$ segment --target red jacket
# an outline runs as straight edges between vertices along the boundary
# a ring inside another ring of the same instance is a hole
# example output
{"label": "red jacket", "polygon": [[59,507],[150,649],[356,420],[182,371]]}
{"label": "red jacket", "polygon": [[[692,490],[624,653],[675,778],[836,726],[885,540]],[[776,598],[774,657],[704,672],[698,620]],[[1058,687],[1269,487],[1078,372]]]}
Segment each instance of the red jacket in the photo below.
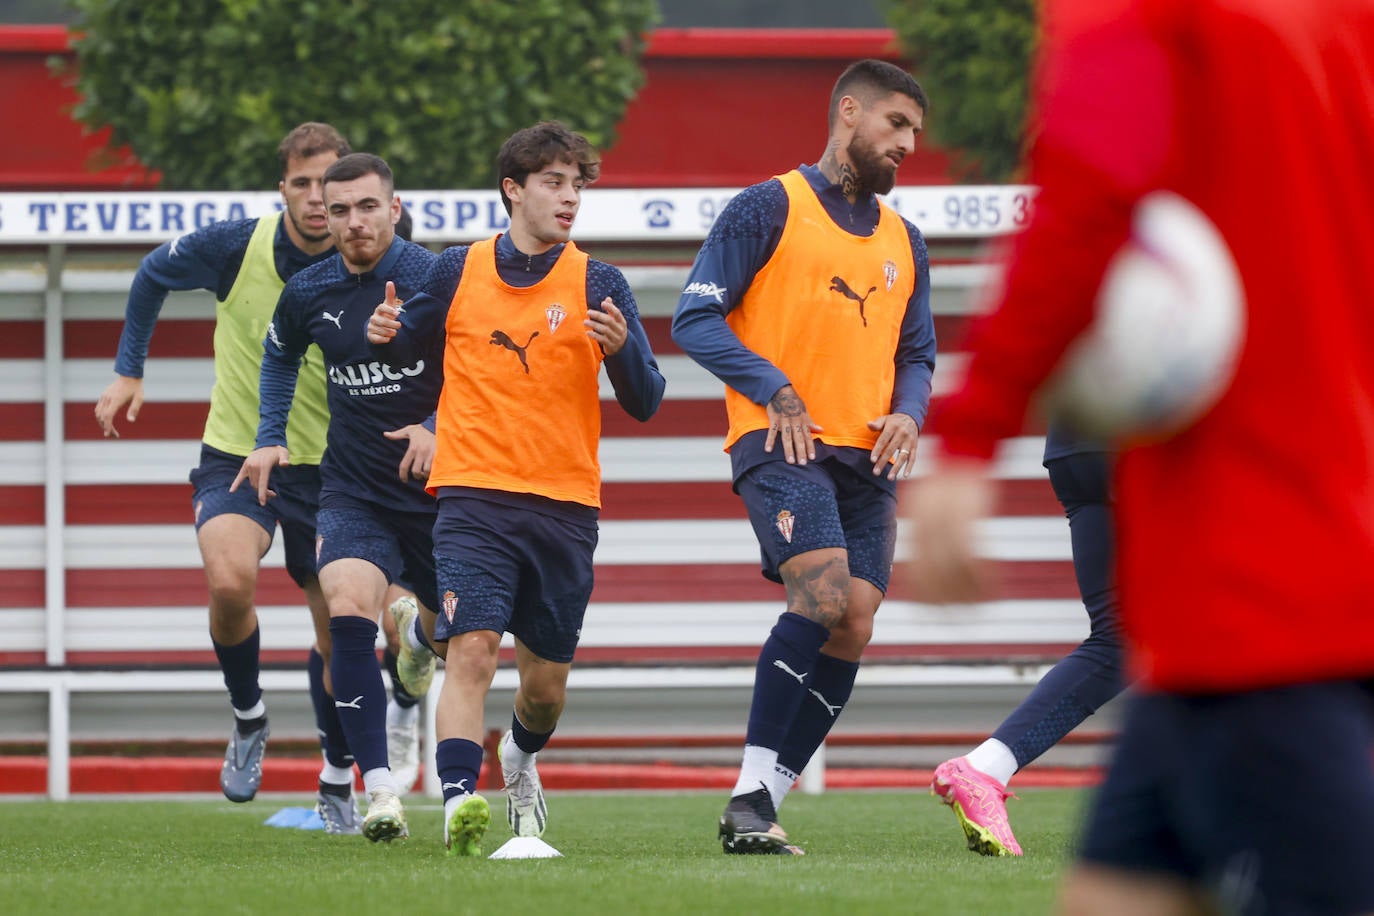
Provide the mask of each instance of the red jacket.
{"label": "red jacket", "polygon": [[1365,265],[1374,252],[1374,5],[1362,0],[1062,0],[1052,9],[1036,101],[1039,130],[1029,177],[1042,188],[1034,221],[1016,241],[1000,307],[973,326],[967,384],[933,413],[928,432],[942,437],[945,454],[986,458],[997,440],[1018,433],[1031,394],[1092,316],[1094,295],[1109,257],[1126,236],[1132,203],[1150,189],[1174,190],[1206,211],[1228,241],[1245,285],[1249,327],[1234,381],[1219,403],[1196,424],[1167,442],[1126,448],[1118,467],[1119,585],[1135,673],[1151,685],[1180,692],[1230,690],[1321,678],[1374,675],[1374,276]]}

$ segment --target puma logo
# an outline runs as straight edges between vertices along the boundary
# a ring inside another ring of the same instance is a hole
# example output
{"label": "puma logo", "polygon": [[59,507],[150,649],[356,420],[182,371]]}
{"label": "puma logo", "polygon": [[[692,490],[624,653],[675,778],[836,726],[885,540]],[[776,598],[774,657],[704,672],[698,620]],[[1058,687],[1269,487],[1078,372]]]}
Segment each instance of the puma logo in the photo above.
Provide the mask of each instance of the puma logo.
{"label": "puma logo", "polygon": [[828,290],[838,292],[845,297],[858,303],[860,316],[864,327],[867,325],[864,309],[867,298],[876,290],[876,286],[870,287],[867,293],[861,296],[851,289],[845,280],[838,276],[834,276]]}
{"label": "puma logo", "polygon": [[795,671],[783,661],[776,658],[773,662],[773,666],[778,668],[797,680],[799,684],[804,683],[805,673],[799,674]]}
{"label": "puma logo", "polygon": [[351,701],[346,702],[335,699],[335,706],[338,708],[351,708],[357,710],[361,710],[361,701],[364,697],[360,694]]}
{"label": "puma logo", "polygon": [[467,779],[465,778],[456,783],[450,782],[446,782],[442,783],[441,790],[452,789],[462,792],[467,792],[468,790],[466,786]]}
{"label": "puma logo", "polygon": [[816,697],[827,710],[832,718],[836,717],[838,713],[843,707],[843,705],[831,705],[820,692],[810,688],[809,693]]}
{"label": "puma logo", "polygon": [[533,332],[524,346],[519,345],[506,333],[498,329],[492,331],[489,343],[493,345],[499,345],[516,353],[526,374],[530,372],[526,354],[527,349],[533,339],[539,335],[539,331]]}
{"label": "puma logo", "polygon": [[326,311],[322,311],[321,314],[323,318],[335,324],[337,330],[341,330],[341,319],[345,311],[341,310],[337,316],[333,315]]}

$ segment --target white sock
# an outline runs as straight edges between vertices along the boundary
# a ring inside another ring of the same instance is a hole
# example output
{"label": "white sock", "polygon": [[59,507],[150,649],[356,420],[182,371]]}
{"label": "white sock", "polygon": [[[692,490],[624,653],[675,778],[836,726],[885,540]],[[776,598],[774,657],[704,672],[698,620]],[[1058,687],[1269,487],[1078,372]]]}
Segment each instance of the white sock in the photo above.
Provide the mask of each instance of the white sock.
{"label": "white sock", "polygon": [[514,740],[508,731],[509,740],[504,740],[500,752],[501,763],[504,770],[511,771],[524,770],[533,766],[537,755],[523,751]]}
{"label": "white sock", "polygon": [[325,758],[319,777],[320,781],[334,785],[352,785],[353,779],[353,769],[349,767],[335,767]]}
{"label": "white sock", "polygon": [[739,778],[731,794],[734,797],[756,791],[761,787],[769,788],[770,798],[773,793],[770,787],[777,762],[777,751],[759,746],[745,745]]}
{"label": "white sock", "polygon": [[432,649],[425,643],[417,633],[420,632],[421,622],[418,614],[411,628],[407,628],[402,636],[406,641],[407,645],[414,651],[425,652],[432,653]]}
{"label": "white sock", "polygon": [[399,795],[400,791],[389,767],[377,767],[367,771],[362,774],[365,790],[370,795],[378,789],[385,789]]}
{"label": "white sock", "polygon": [[996,779],[1005,786],[1018,769],[1016,758],[1008,747],[999,740],[990,738],[966,755],[969,764],[979,771]]}
{"label": "white sock", "polygon": [[766,784],[774,804],[775,810],[780,809],[786,797],[798,779],[799,775],[776,763],[771,777]]}
{"label": "white sock", "polygon": [[247,710],[242,710],[231,707],[236,718],[242,720],[250,720],[260,718],[266,714],[265,702],[261,698],[254,706]]}
{"label": "white sock", "polygon": [[409,707],[403,707],[393,699],[388,702],[386,717],[386,725],[388,729],[399,726],[409,728],[414,726],[418,720],[419,712],[419,704],[415,704]]}

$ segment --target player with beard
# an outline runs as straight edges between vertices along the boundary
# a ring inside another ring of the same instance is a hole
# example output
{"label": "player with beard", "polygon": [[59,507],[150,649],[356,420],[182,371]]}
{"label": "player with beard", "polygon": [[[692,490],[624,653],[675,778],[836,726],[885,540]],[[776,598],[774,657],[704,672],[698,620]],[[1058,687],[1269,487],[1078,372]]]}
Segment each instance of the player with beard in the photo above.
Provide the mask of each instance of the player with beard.
{"label": "player with beard", "polygon": [[[254,451],[245,459],[231,489],[248,480],[262,505],[271,504],[270,475],[294,461],[287,431],[301,359],[313,345],[322,352],[327,369],[330,418],[321,475],[316,554],[320,582],[328,607],[333,650],[330,668],[339,719],[368,794],[369,806],[360,831],[373,842],[408,835],[398,784],[390,769],[387,744],[387,698],[375,650],[378,616],[389,586],[401,579],[413,586],[420,606],[436,607],[432,536],[437,505],[424,488],[434,450],[433,424],[424,425],[435,409],[442,381],[442,336],[403,361],[378,360],[367,343],[365,329],[376,301],[391,294],[408,297],[422,286],[436,255],[394,235],[402,211],[388,163],[373,154],[353,153],[337,161],[324,174],[324,200],[338,255],[298,273],[285,287],[263,343],[260,421]],[[351,770],[329,781],[339,785],[338,801],[332,808],[343,822],[352,821]]]}
{"label": "player with beard", "polygon": [[327,124],[307,121],[294,129],[280,142],[282,212],[269,217],[216,222],[162,245],[144,258],[132,283],[115,366],[117,377],[103,391],[94,412],[106,438],[119,438],[115,417],[122,410],[129,424],[135,422],[144,402],[143,373],[153,331],[168,292],[203,289],[215,293],[214,382],[198,468],[191,471],[195,525],[209,591],[210,634],[236,719],[220,776],[224,796],[239,803],[253,799],[260,784],[269,721],[259,682],[259,626],[254,602],[260,558],[268,551],[276,528],[281,526],[287,571],[305,593],[317,635],[308,669],[325,758],[343,762],[348,755],[323,675],[329,650],[328,612],[316,577],[314,546],[320,460],[324,451],[327,416],[323,361],[313,348],[306,358],[287,435],[296,464],[274,472],[272,484],[280,498],[262,507],[248,493],[230,494],[229,486],[244,457],[252,451],[257,421],[262,340],[279,293],[294,274],[334,253],[321,190],[324,171],[351,148],[336,129]]}
{"label": "player with beard", "polygon": [[672,335],[681,348],[725,383],[733,480],[760,542],[763,575],[786,586],[786,608],[760,651],[740,776],[720,822],[720,838],[726,853],[798,854],[777,822],[776,810],[846,704],[891,572],[895,538],[896,480],[909,475],[930,396],[936,345],[930,309],[928,259],[923,235],[874,196],[892,190],[900,161],[915,148],[929,101],[910,74],[884,61],[862,60],[847,68],[835,84],[829,107],[829,139],[821,160],[745,189],[726,206],[697,256],[674,316]]}

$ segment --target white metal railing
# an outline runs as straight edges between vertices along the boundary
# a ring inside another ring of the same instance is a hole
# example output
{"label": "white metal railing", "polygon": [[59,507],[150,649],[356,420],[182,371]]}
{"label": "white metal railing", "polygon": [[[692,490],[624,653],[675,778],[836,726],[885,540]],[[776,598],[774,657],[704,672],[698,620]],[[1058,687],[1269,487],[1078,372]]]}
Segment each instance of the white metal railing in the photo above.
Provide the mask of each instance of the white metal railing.
{"label": "white metal railing", "polygon": [[[47,769],[47,796],[58,801],[70,799],[70,703],[72,693],[217,692],[224,690],[223,676],[216,670],[133,671],[56,669],[36,671],[0,669],[0,693],[44,693],[48,702]],[[574,668],[568,682],[571,690],[668,690],[682,688],[749,688],[754,680],[754,666],[706,667],[600,668],[586,665]],[[975,665],[953,663],[934,665],[868,665],[861,669],[855,687],[882,686],[1029,686],[1037,682],[1050,666],[1018,664]],[[306,671],[267,670],[259,675],[264,691],[307,691]],[[424,704],[424,748],[437,747],[432,700],[442,688],[443,672],[440,668]],[[817,753],[801,782],[802,791],[817,792],[824,790],[824,753]],[[518,673],[510,668],[498,668],[492,686],[494,690],[515,690]],[[441,793],[434,767],[424,767],[426,794],[437,798]]]}
{"label": "white metal railing", "polygon": [[[44,694],[48,704],[48,795],[56,800],[70,797],[71,695],[80,692],[223,691],[222,675],[212,670],[150,671],[70,670],[65,581],[74,547],[65,515],[64,487],[85,477],[84,443],[66,442],[63,406],[74,397],[89,398],[83,369],[64,361],[64,321],[109,316],[109,300],[127,293],[133,269],[70,267],[77,245],[86,253],[92,245],[153,245],[191,227],[167,221],[140,222],[138,207],[181,203],[183,213],[193,213],[197,203],[218,217],[264,212],[278,203],[276,194],[0,194],[0,244],[43,245],[43,259],[27,267],[14,257],[0,271],[0,318],[43,321],[42,372],[20,360],[0,361],[5,401],[43,403],[44,435],[40,455],[36,443],[0,443],[0,452],[19,477],[6,483],[40,483],[44,486],[42,647],[44,670],[0,670],[0,692]],[[590,191],[579,221],[579,237],[636,243],[700,239],[733,189]],[[1020,187],[898,188],[891,200],[931,238],[976,239],[1016,230],[1028,215],[1033,190]],[[401,192],[416,208],[418,241],[460,241],[502,230],[493,192]],[[580,668],[570,681],[579,689],[748,686],[754,675],[752,667]],[[1032,684],[1043,673],[1037,665],[873,665],[860,672],[864,684]],[[986,264],[935,264],[930,273],[939,311],[959,313],[970,308],[967,292],[987,279]],[[685,266],[631,267],[624,270],[632,288],[645,293],[644,314],[667,314],[687,275]],[[1038,475],[1038,442],[1026,442],[1019,453],[1004,458],[1003,476]],[[162,317],[203,316],[205,296],[172,294]],[[265,690],[306,690],[305,672],[266,671],[261,675]],[[1059,608],[1050,615],[1061,622],[1065,641],[1075,638],[1081,615],[1073,608]],[[802,782],[806,790],[824,786],[822,754]],[[957,373],[958,355],[941,353],[943,379]],[[625,468],[608,467],[608,474],[637,480],[630,457]],[[494,687],[513,687],[514,671],[500,670]],[[703,392],[682,390],[696,397],[717,391],[719,383],[702,377]],[[300,621],[284,631],[308,641],[308,628]],[[100,457],[107,478],[112,457],[108,449]],[[683,384],[692,387],[691,369],[682,367]],[[209,386],[196,384],[197,400]],[[427,739],[433,747],[432,714]],[[612,549],[616,535],[602,537]]]}

